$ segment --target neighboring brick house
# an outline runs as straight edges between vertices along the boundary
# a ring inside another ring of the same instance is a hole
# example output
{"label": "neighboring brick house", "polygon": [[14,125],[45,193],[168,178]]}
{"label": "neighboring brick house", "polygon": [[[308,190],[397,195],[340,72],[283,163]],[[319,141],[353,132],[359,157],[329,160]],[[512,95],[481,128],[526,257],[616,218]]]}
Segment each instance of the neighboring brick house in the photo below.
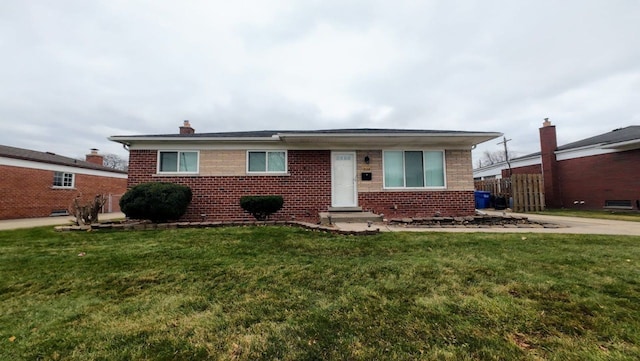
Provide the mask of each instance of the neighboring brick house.
{"label": "neighboring brick house", "polygon": [[[118,196],[122,195],[126,190],[127,184],[127,173],[102,166],[103,157],[94,150],[86,156],[86,161],[74,159],[47,152],[42,152],[0,145],[0,171],[3,175],[0,181],[0,219],[10,219],[40,217],[66,214],[75,197],[80,196],[84,200],[90,199],[99,194]],[[105,205],[106,210],[119,211],[117,199],[112,199],[111,203]]]}
{"label": "neighboring brick house", "polygon": [[[546,119],[540,132],[541,151],[511,160],[511,174],[543,174],[544,178],[546,207],[552,208],[603,209],[615,209],[640,210],[640,126],[629,126],[557,147],[556,128]],[[474,178],[481,179],[509,177],[509,170],[506,163],[504,162],[474,170]]]}
{"label": "neighboring brick house", "polygon": [[184,219],[197,220],[238,220],[252,218],[238,206],[242,195],[283,195],[285,207],[272,218],[317,221],[319,212],[330,210],[361,209],[392,217],[413,216],[458,216],[474,214],[474,203],[471,152],[473,145],[498,137],[501,133],[481,132],[380,129],[353,129],[306,131],[264,131],[197,134],[186,120],[179,134],[157,135],[113,136],[109,139],[123,144],[129,148],[129,187],[144,182],[172,182],[190,186],[193,192],[193,199]]}

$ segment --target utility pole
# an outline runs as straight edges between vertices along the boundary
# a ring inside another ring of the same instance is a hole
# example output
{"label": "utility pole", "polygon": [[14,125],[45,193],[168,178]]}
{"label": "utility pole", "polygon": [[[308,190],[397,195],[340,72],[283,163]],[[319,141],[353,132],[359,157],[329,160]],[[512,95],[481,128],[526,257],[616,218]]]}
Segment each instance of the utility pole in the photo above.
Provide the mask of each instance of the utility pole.
{"label": "utility pole", "polygon": [[503,137],[503,141],[496,144],[499,144],[497,145],[503,144],[504,146],[504,151],[505,157],[508,167],[508,176],[511,177],[512,173],[511,165],[510,163],[507,145],[508,142],[512,140],[513,139],[506,139],[506,137]]}

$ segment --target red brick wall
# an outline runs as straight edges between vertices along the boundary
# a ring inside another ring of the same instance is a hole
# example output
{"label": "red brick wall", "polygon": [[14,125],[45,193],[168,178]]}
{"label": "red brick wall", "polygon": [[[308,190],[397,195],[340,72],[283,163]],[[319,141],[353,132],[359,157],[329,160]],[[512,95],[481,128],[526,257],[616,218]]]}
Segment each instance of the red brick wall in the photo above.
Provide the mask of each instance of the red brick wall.
{"label": "red brick wall", "polygon": [[253,220],[252,216],[244,211],[239,204],[240,197],[244,195],[282,195],[284,199],[284,208],[270,218],[279,219],[315,220],[319,211],[325,211],[331,202],[331,163],[329,151],[288,151],[288,165],[289,175],[247,176],[151,176],[156,173],[157,151],[133,150],[130,153],[130,168],[129,185],[131,186],[141,183],[154,181],[159,182],[171,182],[187,185],[192,189],[193,195],[192,202],[183,218],[189,220]]}
{"label": "red brick wall", "polygon": [[[84,198],[92,198],[97,194],[123,194],[126,190],[127,179],[123,179],[79,174],[75,173],[75,189],[52,189],[54,171],[42,170],[18,167],[0,165],[0,173],[4,175],[0,187],[0,219],[11,219],[49,216],[53,210],[61,210],[68,209],[75,197],[80,195]],[[116,202],[114,211],[120,211]]]}
{"label": "red brick wall", "polygon": [[378,214],[384,214],[386,218],[420,217],[447,216],[462,216],[473,215],[475,211],[474,191],[431,191],[409,192],[385,191],[386,192],[364,193],[359,193],[359,203],[362,208]]}
{"label": "red brick wall", "polygon": [[155,178],[151,176],[156,173],[157,165],[157,151],[153,150],[130,150],[129,155],[128,182],[128,186],[130,187],[140,183],[155,181],[159,181]]}
{"label": "red brick wall", "polygon": [[[538,165],[534,165],[512,168],[511,170],[511,174],[542,174],[542,168],[540,164],[536,164]],[[509,177],[508,172],[509,174],[509,169],[503,169],[502,172],[502,176],[503,178],[507,178]]]}
{"label": "red brick wall", "polygon": [[[270,218],[275,219],[292,219],[314,221],[318,220],[318,212],[327,210],[331,203],[331,151],[288,151],[288,168],[290,176],[152,176],[156,173],[157,151],[151,150],[131,150],[130,155],[129,166],[129,186],[151,181],[180,183],[192,187],[193,199],[184,218],[188,220],[252,220],[252,216],[242,210],[238,203],[242,195],[282,195],[284,199],[284,208]],[[472,215],[475,209],[473,191],[452,192],[448,191],[434,191],[432,192],[376,192],[359,194],[359,201],[363,209],[371,209],[389,216],[432,216],[439,211],[443,216],[458,215]],[[397,204],[397,209],[392,210],[393,204]]]}
{"label": "red brick wall", "polygon": [[[589,209],[603,209],[606,200],[632,200],[633,207],[638,210],[636,201],[640,199],[640,149],[630,151],[558,161],[558,171],[561,184],[560,189],[562,202],[561,206],[566,208]],[[573,203],[577,201],[585,201],[584,205]]]}

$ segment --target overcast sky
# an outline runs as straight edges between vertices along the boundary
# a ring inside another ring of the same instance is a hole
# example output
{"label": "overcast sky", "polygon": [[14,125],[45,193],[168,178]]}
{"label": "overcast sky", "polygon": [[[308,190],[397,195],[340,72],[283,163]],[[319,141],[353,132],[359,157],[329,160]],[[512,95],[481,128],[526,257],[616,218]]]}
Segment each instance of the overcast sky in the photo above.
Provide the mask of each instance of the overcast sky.
{"label": "overcast sky", "polygon": [[[546,116],[556,125],[560,145],[640,122],[640,2],[636,0],[522,1],[345,1],[322,0],[244,1],[140,1],[118,0],[64,1],[0,0],[0,144],[81,157],[94,147],[105,153],[127,154],[120,146],[105,139],[112,135],[176,133],[183,120],[189,119],[197,132],[276,129],[389,128],[486,131],[504,132],[511,151],[519,155],[538,151],[538,129]],[[473,156],[501,149],[496,139],[478,147]]]}

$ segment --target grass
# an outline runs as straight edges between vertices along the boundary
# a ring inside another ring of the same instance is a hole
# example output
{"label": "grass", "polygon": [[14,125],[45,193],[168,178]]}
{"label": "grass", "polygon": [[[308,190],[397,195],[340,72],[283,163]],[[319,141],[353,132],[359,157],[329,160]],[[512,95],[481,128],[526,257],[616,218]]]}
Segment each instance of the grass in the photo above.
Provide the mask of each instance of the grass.
{"label": "grass", "polygon": [[565,216],[586,218],[605,219],[640,222],[640,212],[634,211],[607,211],[585,210],[556,209],[555,209],[548,209],[542,212],[535,212],[535,214],[551,215],[556,216]]}
{"label": "grass", "polygon": [[131,232],[56,233],[47,228],[0,232],[0,360],[383,360],[635,360],[640,358],[640,237],[629,237],[522,234],[385,233],[367,237],[337,236],[284,227],[252,227]]}

